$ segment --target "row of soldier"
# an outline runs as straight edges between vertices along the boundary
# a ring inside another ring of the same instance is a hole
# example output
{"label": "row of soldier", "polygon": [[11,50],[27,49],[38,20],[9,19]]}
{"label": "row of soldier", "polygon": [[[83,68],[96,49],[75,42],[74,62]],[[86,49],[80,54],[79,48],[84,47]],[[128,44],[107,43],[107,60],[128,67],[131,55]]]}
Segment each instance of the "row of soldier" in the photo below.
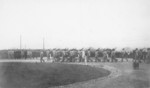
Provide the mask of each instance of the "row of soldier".
{"label": "row of soldier", "polygon": [[124,61],[124,58],[127,62],[128,60],[128,58],[133,58],[131,59],[145,62],[149,60],[150,56],[150,49],[136,49],[131,51],[127,51],[124,49],[120,50],[122,51],[117,51],[114,49],[79,49],[81,50],[73,49],[51,49],[47,50],[9,50],[8,53],[8,58],[20,59],[20,58],[24,59],[31,58],[29,59],[41,57],[42,62],[44,57],[47,57],[47,61],[48,60],[55,62],[102,62],[100,61],[106,62],[110,61],[113,62],[117,62],[118,59],[115,58],[121,58],[121,61]]}

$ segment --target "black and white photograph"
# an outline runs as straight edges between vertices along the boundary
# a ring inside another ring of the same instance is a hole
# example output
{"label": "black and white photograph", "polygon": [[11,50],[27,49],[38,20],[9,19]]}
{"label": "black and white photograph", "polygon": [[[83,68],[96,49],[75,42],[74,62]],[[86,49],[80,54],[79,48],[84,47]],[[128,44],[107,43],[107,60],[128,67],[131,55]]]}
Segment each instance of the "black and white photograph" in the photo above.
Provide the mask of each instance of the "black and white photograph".
{"label": "black and white photograph", "polygon": [[0,88],[150,88],[150,0],[0,0]]}

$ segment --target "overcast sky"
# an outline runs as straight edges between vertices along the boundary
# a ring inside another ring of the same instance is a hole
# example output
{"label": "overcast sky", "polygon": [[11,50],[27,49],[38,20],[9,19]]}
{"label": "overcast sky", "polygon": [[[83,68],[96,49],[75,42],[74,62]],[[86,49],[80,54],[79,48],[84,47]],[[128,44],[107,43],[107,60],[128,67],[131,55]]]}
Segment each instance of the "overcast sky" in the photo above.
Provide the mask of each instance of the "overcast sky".
{"label": "overcast sky", "polygon": [[19,38],[22,34],[22,48],[42,48],[42,42],[43,36],[45,39],[45,48],[52,48],[57,47],[64,48],[68,47],[72,48],[91,47],[111,47],[109,48],[116,47],[150,47],[150,0],[0,0],[0,49],[19,48]]}

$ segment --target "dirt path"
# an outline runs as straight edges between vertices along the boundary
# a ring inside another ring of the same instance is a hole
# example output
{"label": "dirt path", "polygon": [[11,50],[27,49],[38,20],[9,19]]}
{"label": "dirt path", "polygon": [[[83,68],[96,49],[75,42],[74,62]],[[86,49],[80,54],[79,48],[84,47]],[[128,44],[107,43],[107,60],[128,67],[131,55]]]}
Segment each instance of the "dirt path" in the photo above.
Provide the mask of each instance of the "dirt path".
{"label": "dirt path", "polygon": [[53,88],[150,88],[150,65],[142,64],[140,65],[140,69],[138,70],[133,70],[132,65],[132,63],[130,62],[122,62],[124,63],[118,62],[120,63],[89,63],[88,65],[99,67],[102,67],[111,71],[112,73],[107,77],[100,78],[92,80],[85,82],[77,83],[64,86],[56,87]]}

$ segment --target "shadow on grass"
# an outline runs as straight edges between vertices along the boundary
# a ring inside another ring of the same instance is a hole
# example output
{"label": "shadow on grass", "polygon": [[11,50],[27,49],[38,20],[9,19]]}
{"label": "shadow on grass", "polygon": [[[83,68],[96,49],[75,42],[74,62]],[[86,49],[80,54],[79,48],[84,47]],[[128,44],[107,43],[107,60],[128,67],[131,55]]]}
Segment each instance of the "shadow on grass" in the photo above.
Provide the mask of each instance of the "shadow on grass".
{"label": "shadow on grass", "polygon": [[101,68],[97,68],[88,66],[71,64],[51,63],[15,63],[11,62],[9,63],[2,63],[1,67],[0,68],[0,87],[5,88],[48,88],[48,87],[64,85],[71,84],[77,82],[86,81],[88,80],[106,76],[110,74],[110,72],[106,70]]}

